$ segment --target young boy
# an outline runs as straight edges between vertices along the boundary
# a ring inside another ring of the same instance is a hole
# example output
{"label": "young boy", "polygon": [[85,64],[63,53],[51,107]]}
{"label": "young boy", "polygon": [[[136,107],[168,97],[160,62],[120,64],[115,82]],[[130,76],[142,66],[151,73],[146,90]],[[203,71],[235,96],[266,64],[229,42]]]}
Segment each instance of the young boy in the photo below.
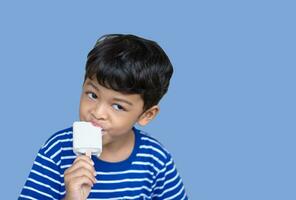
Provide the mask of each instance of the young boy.
{"label": "young boy", "polygon": [[158,103],[168,89],[173,69],[168,57],[158,44],[152,41],[132,35],[113,34],[104,36],[98,40],[95,46],[89,53],[87,58],[85,79],[83,85],[80,104],[80,120],[90,122],[94,125],[102,128],[103,133],[103,149],[100,157],[94,156],[90,157],[83,155],[76,156],[73,151],[72,127],[55,133],[44,145],[39,151],[28,178],[18,199],[54,199],[75,200],[98,199],[188,199],[180,176],[177,171],[171,156],[157,140],[133,126],[137,123],[143,126],[149,123],[159,112]]}

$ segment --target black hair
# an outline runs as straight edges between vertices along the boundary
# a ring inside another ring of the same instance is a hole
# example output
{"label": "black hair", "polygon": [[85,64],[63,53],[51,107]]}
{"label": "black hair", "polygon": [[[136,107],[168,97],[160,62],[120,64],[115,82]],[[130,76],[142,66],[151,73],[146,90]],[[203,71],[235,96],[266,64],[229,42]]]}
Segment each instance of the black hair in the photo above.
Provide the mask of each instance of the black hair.
{"label": "black hair", "polygon": [[93,49],[89,53],[87,57],[85,79],[88,78],[92,79],[96,78],[99,84],[105,87],[122,93],[133,94],[140,94],[144,102],[144,110],[148,109],[152,106],[158,104],[160,100],[167,91],[169,86],[170,79],[173,73],[173,67],[168,57],[161,47],[156,42],[133,35],[127,34],[109,34],[101,37],[96,43]]}

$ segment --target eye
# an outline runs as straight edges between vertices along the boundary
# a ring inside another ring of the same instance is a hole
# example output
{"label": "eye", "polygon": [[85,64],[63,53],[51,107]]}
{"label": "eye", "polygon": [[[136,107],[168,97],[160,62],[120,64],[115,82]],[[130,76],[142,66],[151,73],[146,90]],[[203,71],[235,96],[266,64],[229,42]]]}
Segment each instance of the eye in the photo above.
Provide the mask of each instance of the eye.
{"label": "eye", "polygon": [[95,93],[91,92],[86,92],[86,93],[89,98],[93,100],[97,99],[97,95]]}
{"label": "eye", "polygon": [[125,110],[121,105],[117,104],[113,104],[112,106],[115,110],[120,111],[124,111]]}

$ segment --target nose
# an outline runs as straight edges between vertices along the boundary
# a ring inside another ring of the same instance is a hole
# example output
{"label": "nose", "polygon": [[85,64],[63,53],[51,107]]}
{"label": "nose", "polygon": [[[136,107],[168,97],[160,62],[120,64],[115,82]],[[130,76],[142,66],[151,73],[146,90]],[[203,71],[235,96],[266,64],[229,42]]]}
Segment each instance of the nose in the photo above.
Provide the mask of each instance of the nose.
{"label": "nose", "polygon": [[98,120],[103,120],[107,119],[107,111],[106,106],[105,106],[102,104],[98,104],[92,109],[91,114]]}

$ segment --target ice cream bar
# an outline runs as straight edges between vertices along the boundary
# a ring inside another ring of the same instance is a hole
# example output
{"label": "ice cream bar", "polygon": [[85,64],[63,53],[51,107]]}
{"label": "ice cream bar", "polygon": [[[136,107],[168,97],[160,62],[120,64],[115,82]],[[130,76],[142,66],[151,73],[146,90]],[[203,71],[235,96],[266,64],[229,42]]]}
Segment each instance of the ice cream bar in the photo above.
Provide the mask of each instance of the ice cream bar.
{"label": "ice cream bar", "polygon": [[89,122],[78,121],[73,123],[73,149],[74,153],[78,155],[85,154],[89,156],[92,155],[100,156],[100,155],[102,151],[102,129],[93,125]]}

